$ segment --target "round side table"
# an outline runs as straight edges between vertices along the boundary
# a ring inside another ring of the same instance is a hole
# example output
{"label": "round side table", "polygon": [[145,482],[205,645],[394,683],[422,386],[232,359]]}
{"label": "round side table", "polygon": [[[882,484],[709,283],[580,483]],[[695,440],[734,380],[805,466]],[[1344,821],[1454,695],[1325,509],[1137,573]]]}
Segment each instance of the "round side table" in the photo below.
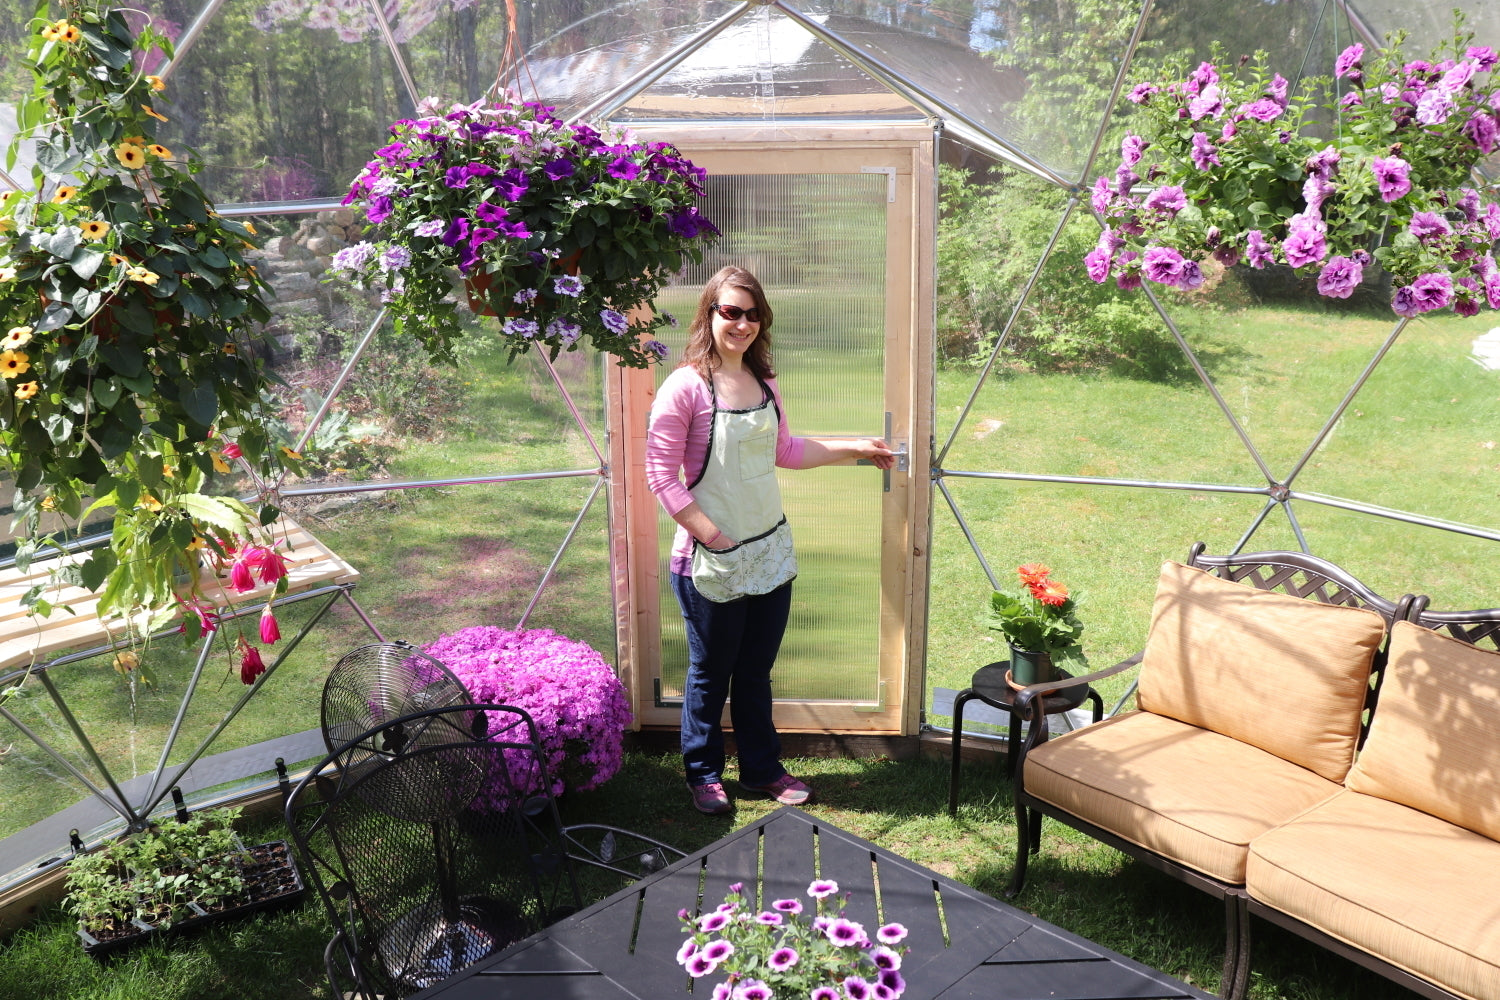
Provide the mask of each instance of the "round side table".
{"label": "round side table", "polygon": [[[1008,659],[985,665],[974,673],[969,687],[955,697],[953,715],[949,809],[950,816],[956,814],[960,775],[960,751],[964,705],[975,697],[993,708],[1007,711],[1010,721],[1007,745],[1007,773],[1013,777],[1020,743],[1020,717],[1015,710],[1015,691],[1005,678],[1010,666]],[[1103,715],[1102,697],[1090,686],[1085,685],[1043,697],[1044,714],[1055,715],[1076,709],[1086,701],[1092,703],[1092,722],[1100,722]],[[1071,678],[1071,673],[1058,669],[1060,679]]]}

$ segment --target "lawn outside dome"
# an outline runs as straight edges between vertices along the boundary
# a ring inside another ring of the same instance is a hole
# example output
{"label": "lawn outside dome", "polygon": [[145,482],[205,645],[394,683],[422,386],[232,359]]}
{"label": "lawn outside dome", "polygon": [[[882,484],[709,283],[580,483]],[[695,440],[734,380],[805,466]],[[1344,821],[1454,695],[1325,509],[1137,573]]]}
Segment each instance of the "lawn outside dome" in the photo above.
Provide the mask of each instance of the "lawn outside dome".
{"label": "lawn outside dome", "polygon": [[[678,124],[771,128],[784,124],[941,126],[941,162],[978,174],[1034,177],[1042,236],[969,357],[937,366],[931,462],[916,473],[933,486],[931,588],[944,598],[918,597],[929,625],[927,687],[956,686],[991,653],[978,619],[999,567],[1042,558],[1093,592],[1107,576],[1135,579],[1116,618],[1092,624],[1091,640],[1110,650],[1140,635],[1156,565],[1205,536],[1211,548],[1299,548],[1344,561],[1380,590],[1378,552],[1429,571],[1422,584],[1468,606],[1497,603],[1492,545],[1500,539],[1496,387],[1463,353],[1483,328],[1417,324],[1292,342],[1280,313],[1238,340],[1208,297],[1153,297],[1163,340],[1185,360],[1178,383],[1041,376],[1012,365],[1007,343],[1027,335],[1036,277],[1073,227],[1090,227],[1087,185],[1115,163],[1124,88],[1161,57],[1207,58],[1211,42],[1262,49],[1287,76],[1327,74],[1342,48],[1405,29],[1409,54],[1429,51],[1462,8],[1479,44],[1500,45],[1500,8],[1489,2],[1130,0],[897,2],[893,0],[537,0],[520,2],[513,36],[502,0],[410,0],[359,7],[316,0],[148,1],[135,6],[176,40],[178,58],[141,67],[164,80],[162,144],[198,148],[206,165],[199,179],[224,216],[250,220],[269,237],[260,270],[276,293],[274,362],[293,376],[286,402],[288,443],[332,455],[322,473],[285,487],[301,518],[365,574],[359,596],[390,635],[420,643],[467,624],[553,628],[615,657],[615,621],[607,614],[580,623],[575,607],[607,607],[612,597],[607,539],[617,512],[605,487],[611,426],[597,356],[566,352],[553,367],[525,358],[511,375],[483,371],[480,340],[455,374],[432,376],[392,345],[379,303],[346,295],[324,279],[328,257],[359,239],[363,220],[338,203],[392,120],[411,116],[422,98],[469,104],[500,79],[571,115],[660,131]],[[96,747],[56,750],[98,789],[151,771],[162,749],[146,718],[125,722],[79,708],[85,731],[116,729]],[[304,728],[294,703],[309,699],[354,626],[334,621],[321,659],[287,678],[288,702],[249,703],[207,755],[290,736]],[[22,735],[3,733],[0,797],[25,778],[20,830],[91,793]],[[60,702],[29,695],[11,719],[39,732],[67,729],[59,706],[100,696],[102,667],[81,663],[59,672]],[[185,708],[184,731],[206,736],[228,707],[204,692],[205,703]],[[6,0],[0,43],[14,53],[32,3]],[[64,843],[0,862],[15,885]],[[0,62],[0,132],[24,71]],[[490,429],[486,447],[473,447],[463,414],[484,404]],[[245,774],[201,783],[202,801],[235,797]],[[170,726],[181,684],[146,705]],[[29,183],[24,159],[0,177],[0,191]],[[802,371],[808,388],[788,393],[793,424],[817,382]],[[381,398],[380,373],[400,379],[406,400]],[[89,844],[120,827],[118,817],[80,830]],[[1008,540],[1006,526],[1045,527],[1046,535]],[[1500,153],[1480,165],[1486,179],[1500,174]],[[1435,493],[1424,487],[1447,478],[1462,489]]]}

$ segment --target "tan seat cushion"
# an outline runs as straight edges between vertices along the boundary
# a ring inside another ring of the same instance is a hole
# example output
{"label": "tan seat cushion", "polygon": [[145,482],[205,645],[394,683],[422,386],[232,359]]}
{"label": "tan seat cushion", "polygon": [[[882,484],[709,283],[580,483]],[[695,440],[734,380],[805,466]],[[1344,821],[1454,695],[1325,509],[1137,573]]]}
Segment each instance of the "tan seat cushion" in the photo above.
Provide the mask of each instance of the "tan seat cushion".
{"label": "tan seat cushion", "polygon": [[1220,579],[1201,570],[1168,561],[1161,571],[1139,682],[1137,702],[1141,709],[1211,730],[1255,746],[1336,782],[1342,782],[1353,760],[1372,662],[1386,630],[1382,616],[1366,609],[1323,604]]}
{"label": "tan seat cushion", "polygon": [[1500,844],[1421,812],[1371,796],[1346,790],[1294,820],[1252,841],[1246,882],[1252,897],[1460,995],[1480,1000],[1500,998]]}
{"label": "tan seat cushion", "polygon": [[1402,621],[1393,628],[1388,664],[1368,738],[1346,783],[1353,790],[1407,805],[1500,841],[1500,654]]}
{"label": "tan seat cushion", "polygon": [[1255,747],[1172,719],[1143,712],[1133,712],[1054,738],[1025,757],[1024,780],[1026,791],[1126,840],[1232,885],[1244,883],[1247,848],[1252,839],[1339,791],[1338,785]]}

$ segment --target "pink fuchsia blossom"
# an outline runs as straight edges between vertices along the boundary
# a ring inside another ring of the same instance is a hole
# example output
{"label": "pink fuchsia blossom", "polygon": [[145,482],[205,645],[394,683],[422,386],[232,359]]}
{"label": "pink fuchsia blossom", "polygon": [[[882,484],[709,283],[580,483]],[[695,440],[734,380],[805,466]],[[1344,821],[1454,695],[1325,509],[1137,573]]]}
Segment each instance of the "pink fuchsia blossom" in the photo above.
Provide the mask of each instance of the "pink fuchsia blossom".
{"label": "pink fuchsia blossom", "polygon": [[265,672],[266,666],[258,650],[247,642],[241,635],[237,643],[240,656],[240,679],[244,685],[253,685],[258,677]]}
{"label": "pink fuchsia blossom", "polygon": [[1142,137],[1132,134],[1127,134],[1121,142],[1121,156],[1124,164],[1132,167],[1139,163],[1148,144]]}
{"label": "pink fuchsia blossom", "polygon": [[1375,176],[1382,200],[1388,203],[1394,202],[1411,191],[1411,183],[1409,178],[1410,164],[1398,157],[1375,157],[1371,163],[1371,169]]}
{"label": "pink fuchsia blossom", "polygon": [[193,599],[181,602],[184,620],[177,631],[186,634],[188,627],[188,622],[192,617],[197,619],[198,636],[202,636],[216,631],[219,624],[217,611],[213,606],[202,600]]}
{"label": "pink fuchsia blossom", "polygon": [[1191,141],[1190,157],[1197,169],[1205,171],[1212,166],[1221,164],[1217,149],[1207,135],[1201,132],[1194,132]]}
{"label": "pink fuchsia blossom", "polygon": [[276,550],[270,546],[252,545],[247,547],[241,552],[238,558],[250,566],[263,584],[274,584],[288,574],[288,566],[284,557]]}
{"label": "pink fuchsia blossom", "polygon": [[1262,269],[1267,266],[1274,263],[1274,253],[1271,245],[1260,230],[1252,230],[1247,233],[1246,262],[1255,269]]}
{"label": "pink fuchsia blossom", "polygon": [[1346,77],[1352,72],[1360,68],[1364,49],[1362,44],[1357,43],[1347,47],[1336,59],[1334,69],[1337,77]]}
{"label": "pink fuchsia blossom", "polygon": [[241,458],[243,454],[242,450],[239,445],[233,442],[226,442],[221,450],[223,455],[228,459],[232,460]]}
{"label": "pink fuchsia blossom", "polygon": [[1143,202],[1144,209],[1174,216],[1186,207],[1186,200],[1182,187],[1174,185],[1169,185],[1158,188],[1150,193]]}
{"label": "pink fuchsia blossom", "polygon": [[234,560],[230,567],[230,585],[237,593],[245,593],[254,589],[255,585],[251,568],[248,561],[241,557]]}
{"label": "pink fuchsia blossom", "polygon": [[1454,294],[1451,276],[1445,272],[1435,272],[1421,275],[1409,285],[1398,289],[1393,298],[1392,308],[1397,314],[1408,318],[1427,312],[1445,308],[1452,303]]}
{"label": "pink fuchsia blossom", "polygon": [[280,640],[281,636],[278,623],[271,606],[269,605],[263,610],[260,620],[259,627],[261,642],[267,645],[271,645]]}
{"label": "pink fuchsia blossom", "polygon": [[1444,236],[1451,235],[1453,231],[1446,219],[1436,213],[1430,212],[1415,212],[1412,217],[1409,224],[1409,233],[1423,243],[1430,243]]}
{"label": "pink fuchsia blossom", "polygon": [[1349,298],[1363,280],[1363,268],[1349,257],[1336,256],[1329,259],[1320,272],[1317,281],[1318,294],[1328,297]]}
{"label": "pink fuchsia blossom", "polygon": [[1162,284],[1175,286],[1182,278],[1187,262],[1178,251],[1170,247],[1154,246],[1145,251],[1142,261],[1142,275],[1148,280]]}

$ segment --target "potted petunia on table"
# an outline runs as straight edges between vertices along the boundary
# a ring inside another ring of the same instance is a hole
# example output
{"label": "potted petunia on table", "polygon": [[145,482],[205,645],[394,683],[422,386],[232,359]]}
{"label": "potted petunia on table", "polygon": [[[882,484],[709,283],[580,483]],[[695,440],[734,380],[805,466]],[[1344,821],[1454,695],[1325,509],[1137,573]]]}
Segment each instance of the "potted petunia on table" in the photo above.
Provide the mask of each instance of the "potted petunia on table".
{"label": "potted petunia on table", "polygon": [[473,311],[501,317],[501,331],[513,357],[541,344],[552,358],[587,344],[616,357],[622,365],[646,368],[662,359],[666,349],[652,335],[672,318],[640,309],[689,261],[697,263],[720,232],[699,210],[705,174],[666,142],[641,142],[610,126],[563,120],[551,107],[508,93],[503,99],[439,109],[431,98],[421,106],[422,117],[393,123],[390,143],[380,148],[354,182],[345,203],[364,206],[372,238],[342,250],[333,263],[355,286],[379,291],[401,330],[419,339],[435,358],[452,360],[451,344],[462,333],[458,280]]}

